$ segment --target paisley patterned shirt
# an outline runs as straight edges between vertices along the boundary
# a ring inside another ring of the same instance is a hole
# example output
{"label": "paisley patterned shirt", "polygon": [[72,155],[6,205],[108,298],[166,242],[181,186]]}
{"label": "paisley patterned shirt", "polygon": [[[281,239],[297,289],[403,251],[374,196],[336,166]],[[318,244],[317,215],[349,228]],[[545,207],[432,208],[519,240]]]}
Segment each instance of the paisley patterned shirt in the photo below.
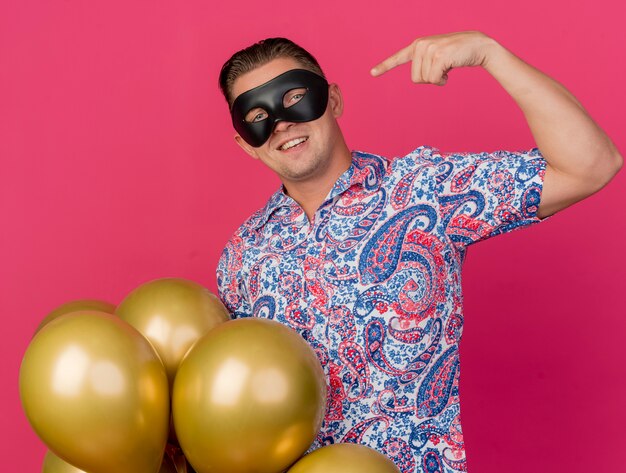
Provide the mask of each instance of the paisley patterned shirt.
{"label": "paisley patterned shirt", "polygon": [[390,457],[403,473],[467,471],[459,405],[459,345],[463,325],[461,269],[467,246],[481,240],[540,221],[537,215],[546,163],[537,148],[525,152],[461,153],[441,154],[436,148],[422,146],[403,157],[390,159],[354,150],[351,166],[338,180],[310,223],[302,208],[280,189],[272,195],[265,207],[253,214],[234,234],[225,248],[217,268],[219,295],[234,317],[254,316],[275,319],[298,331],[316,351],[327,376],[329,395],[326,417],[313,448],[338,441],[366,444]]}

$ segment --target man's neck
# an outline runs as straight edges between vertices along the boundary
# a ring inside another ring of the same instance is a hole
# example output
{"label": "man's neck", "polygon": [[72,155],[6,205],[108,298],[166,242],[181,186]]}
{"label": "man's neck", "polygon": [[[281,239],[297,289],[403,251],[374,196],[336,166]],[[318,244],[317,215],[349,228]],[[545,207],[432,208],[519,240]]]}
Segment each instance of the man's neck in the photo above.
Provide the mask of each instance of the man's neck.
{"label": "man's neck", "polygon": [[350,168],[352,157],[350,150],[346,147],[337,158],[333,160],[331,165],[327,172],[315,179],[309,180],[302,182],[283,182],[285,192],[299,204],[303,209],[307,216],[309,221],[312,222],[316,212],[341,175]]}

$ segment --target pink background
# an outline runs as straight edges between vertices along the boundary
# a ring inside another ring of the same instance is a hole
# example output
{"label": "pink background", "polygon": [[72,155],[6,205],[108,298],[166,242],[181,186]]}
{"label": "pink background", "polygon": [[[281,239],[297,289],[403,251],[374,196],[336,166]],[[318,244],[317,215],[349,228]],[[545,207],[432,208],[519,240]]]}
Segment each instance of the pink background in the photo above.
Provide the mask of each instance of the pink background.
{"label": "pink background", "polygon": [[[261,205],[278,184],[278,179],[236,147],[225,104],[216,86],[219,69],[232,52],[266,36],[287,36],[311,50],[344,93],[346,111],[341,123],[350,148],[397,156],[425,144],[447,151],[483,151],[532,148],[534,144],[521,111],[493,79],[481,68],[453,70],[445,87],[412,85],[408,67],[375,79],[368,75],[369,68],[418,36],[473,29],[484,31],[528,62],[568,86],[624,153],[624,116],[626,73],[624,7],[616,0],[585,2],[533,0],[513,2],[483,0],[417,1],[220,2],[220,7],[207,1],[57,1],[3,0],[0,6],[0,311],[2,318],[1,367],[2,471],[38,472],[45,448],[28,425],[18,397],[18,368],[37,323],[57,304],[80,298],[101,298],[117,304],[132,288],[150,279],[172,276],[194,279],[215,291],[215,267],[223,245],[241,221]],[[626,419],[625,314],[626,172],[622,172],[605,190],[540,225],[482,243],[470,249],[465,269],[466,323],[461,353],[463,421],[470,472],[621,472]]]}

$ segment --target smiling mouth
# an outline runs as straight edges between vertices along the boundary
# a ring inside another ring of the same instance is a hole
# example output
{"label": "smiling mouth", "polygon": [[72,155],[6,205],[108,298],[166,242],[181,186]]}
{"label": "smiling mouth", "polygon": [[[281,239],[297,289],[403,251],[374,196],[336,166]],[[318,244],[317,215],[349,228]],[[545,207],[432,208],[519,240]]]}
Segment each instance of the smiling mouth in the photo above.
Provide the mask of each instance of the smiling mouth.
{"label": "smiling mouth", "polygon": [[300,145],[308,140],[308,137],[300,137],[289,141],[285,143],[277,149],[284,151],[291,149]]}

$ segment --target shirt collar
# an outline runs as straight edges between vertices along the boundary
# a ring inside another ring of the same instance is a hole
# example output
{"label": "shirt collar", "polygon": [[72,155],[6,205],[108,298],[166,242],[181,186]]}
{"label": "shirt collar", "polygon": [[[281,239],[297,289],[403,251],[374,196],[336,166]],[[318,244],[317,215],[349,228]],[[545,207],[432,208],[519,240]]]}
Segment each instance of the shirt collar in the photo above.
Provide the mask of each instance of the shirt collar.
{"label": "shirt collar", "polygon": [[[350,166],[338,179],[329,193],[325,200],[326,201],[330,200],[354,186],[360,187],[369,192],[375,191],[379,188],[388,166],[388,160],[383,157],[359,151],[352,151],[352,161]],[[248,226],[257,229],[264,225],[269,219],[274,212],[283,207],[295,207],[300,208],[298,203],[284,192],[284,187],[281,185],[279,189],[271,196],[265,206],[254,214],[252,216],[247,223]]]}
{"label": "shirt collar", "polygon": [[342,193],[354,186],[359,186],[370,192],[378,189],[385,174],[388,162],[384,157],[379,156],[359,151],[352,151],[352,162],[348,170],[341,175],[334,185],[326,199],[329,200]]}

